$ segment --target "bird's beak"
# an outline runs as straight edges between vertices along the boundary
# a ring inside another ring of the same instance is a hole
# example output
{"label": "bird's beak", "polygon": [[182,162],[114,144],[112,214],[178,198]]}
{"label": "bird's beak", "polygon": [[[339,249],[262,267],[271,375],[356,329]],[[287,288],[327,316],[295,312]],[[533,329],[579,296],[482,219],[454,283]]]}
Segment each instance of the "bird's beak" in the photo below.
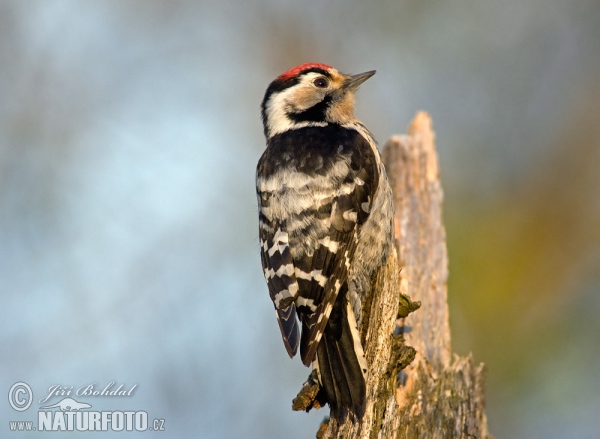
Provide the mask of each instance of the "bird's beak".
{"label": "bird's beak", "polygon": [[349,90],[356,90],[358,87],[360,85],[377,72],[375,70],[355,75],[348,76],[344,83],[344,89]]}

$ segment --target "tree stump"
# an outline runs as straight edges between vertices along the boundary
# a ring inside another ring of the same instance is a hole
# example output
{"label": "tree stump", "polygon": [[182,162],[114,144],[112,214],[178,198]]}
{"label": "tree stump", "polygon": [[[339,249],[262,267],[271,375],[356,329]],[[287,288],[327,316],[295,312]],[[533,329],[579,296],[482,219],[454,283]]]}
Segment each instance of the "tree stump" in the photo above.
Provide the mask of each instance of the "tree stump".
{"label": "tree stump", "polygon": [[382,155],[394,193],[396,248],[392,251],[387,264],[377,274],[371,296],[366,300],[361,328],[361,335],[369,368],[367,375],[367,402],[365,415],[360,423],[329,421],[324,423],[317,434],[319,438],[355,439],[362,438],[488,438],[484,390],[484,364],[476,365],[471,356],[461,358],[452,354],[447,299],[448,261],[442,215],[443,194],[439,178],[438,160],[431,120],[427,113],[419,112],[410,126],[408,135],[395,136],[385,144]]}

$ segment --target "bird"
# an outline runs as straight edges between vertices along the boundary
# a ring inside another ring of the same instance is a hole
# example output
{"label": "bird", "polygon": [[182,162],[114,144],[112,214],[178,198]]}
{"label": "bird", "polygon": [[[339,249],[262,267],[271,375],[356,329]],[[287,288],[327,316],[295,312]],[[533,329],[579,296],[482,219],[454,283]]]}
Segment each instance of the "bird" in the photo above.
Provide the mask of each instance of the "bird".
{"label": "bird", "polygon": [[378,268],[385,264],[393,243],[393,199],[389,181],[374,138],[367,128],[354,115],[355,92],[360,85],[375,74],[375,70],[355,75],[344,74],[325,63],[305,63],[289,69],[270,83],[262,100],[261,111],[266,147],[257,165],[256,175],[261,263],[285,347],[291,359],[299,349],[303,365],[312,367],[330,410],[330,416],[339,420],[361,420],[365,413],[367,364],[359,333],[363,302],[371,287],[371,281]]}

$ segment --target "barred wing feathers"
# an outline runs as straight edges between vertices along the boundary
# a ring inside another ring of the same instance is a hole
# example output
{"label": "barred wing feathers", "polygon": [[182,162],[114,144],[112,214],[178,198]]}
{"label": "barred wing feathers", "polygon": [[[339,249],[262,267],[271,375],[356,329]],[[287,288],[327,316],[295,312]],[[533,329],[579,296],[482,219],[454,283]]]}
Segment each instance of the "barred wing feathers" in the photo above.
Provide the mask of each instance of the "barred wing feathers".
{"label": "barred wing feathers", "polygon": [[268,222],[264,221],[261,214],[260,238],[261,242],[261,260],[271,299],[274,303],[278,322],[286,349],[290,357],[294,357],[297,351],[299,340],[299,330],[296,316],[297,310],[294,302],[297,296],[299,287],[294,274],[294,267],[290,252],[288,235],[279,226],[274,234],[268,232]]}
{"label": "barred wing feathers", "polygon": [[[332,126],[330,130],[321,127],[298,129],[288,142],[283,135],[274,136],[259,163],[257,174],[260,216],[261,258],[271,297],[275,306],[284,342],[291,357],[296,353],[298,329],[292,310],[296,311],[302,324],[300,351],[303,363],[308,366],[312,361],[341,288],[346,284],[357,244],[360,226],[368,217],[378,180],[376,160],[369,144],[357,131]],[[298,139],[305,139],[300,149]],[[329,143],[323,136],[334,139]]]}

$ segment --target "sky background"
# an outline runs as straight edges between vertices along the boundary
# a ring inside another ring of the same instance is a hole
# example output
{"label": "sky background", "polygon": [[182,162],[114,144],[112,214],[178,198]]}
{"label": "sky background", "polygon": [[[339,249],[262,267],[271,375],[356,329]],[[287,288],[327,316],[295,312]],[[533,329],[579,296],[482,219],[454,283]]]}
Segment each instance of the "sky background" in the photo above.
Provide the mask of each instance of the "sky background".
{"label": "sky background", "polygon": [[[102,433],[102,437],[312,438],[327,409],[308,414],[291,412],[291,402],[308,373],[299,360],[290,361],[282,343],[259,262],[254,174],[264,143],[258,105],[269,82],[288,68],[307,61],[325,62],[347,73],[378,70],[358,93],[356,113],[382,144],[393,134],[403,133],[418,109],[431,113],[437,135],[450,262],[449,301],[454,352],[487,364],[487,412],[490,431],[498,438],[596,438],[600,429],[600,125],[600,4],[596,1],[511,0],[503,2],[327,1],[250,0],[246,1],[0,1],[0,395],[0,437],[41,438],[50,433],[9,433],[8,420],[34,420],[50,386],[136,385],[133,396],[80,398],[99,410],[143,410],[165,421],[166,432]],[[35,393],[31,409],[15,412],[5,398],[12,384],[26,381]],[[97,437],[98,433],[64,433],[65,437]]]}

